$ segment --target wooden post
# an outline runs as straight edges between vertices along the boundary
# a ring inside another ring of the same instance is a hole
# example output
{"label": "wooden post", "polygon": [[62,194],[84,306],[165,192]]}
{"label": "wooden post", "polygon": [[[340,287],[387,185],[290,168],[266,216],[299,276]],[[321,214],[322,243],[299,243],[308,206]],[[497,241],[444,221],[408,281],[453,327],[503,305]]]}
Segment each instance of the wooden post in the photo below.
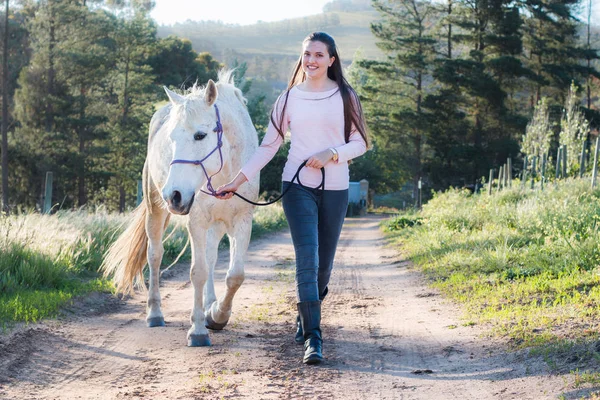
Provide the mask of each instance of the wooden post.
{"label": "wooden post", "polygon": [[505,163],[503,167],[504,171],[504,175],[503,173],[504,179],[504,188],[505,188],[509,187],[508,170],[508,165],[506,164]]}
{"label": "wooden post", "polygon": [[585,162],[586,156],[585,158],[587,147],[587,142],[585,139],[582,144],[582,148],[580,160],[580,170],[579,177],[582,178],[585,171]]}
{"label": "wooden post", "polygon": [[562,176],[563,178],[567,178],[567,164],[568,158],[567,149],[566,145],[563,145],[562,154]]}
{"label": "wooden post", "polygon": [[137,183],[137,201],[136,205],[138,206],[141,204],[143,196],[142,180],[138,180]]}
{"label": "wooden post", "polygon": [[512,159],[509,157],[507,160],[508,181],[509,188],[510,187],[512,187]]}
{"label": "wooden post", "polygon": [[556,164],[556,168],[555,179],[558,180],[560,175],[561,169],[562,150],[562,146],[559,146],[557,151]]}
{"label": "wooden post", "polygon": [[543,192],[545,179],[546,169],[547,159],[547,155],[545,152],[542,157],[541,176],[541,189]]}
{"label": "wooden post", "polygon": [[504,178],[504,168],[502,167],[499,168],[498,183],[498,191],[501,191],[502,189]]}
{"label": "wooden post", "polygon": [[419,179],[418,184],[418,208],[420,209],[422,206],[422,181],[423,180]]}
{"label": "wooden post", "polygon": [[46,175],[44,196],[43,213],[45,214],[49,214],[51,210],[52,206],[52,193],[53,177],[53,173],[51,172],[47,172]]}
{"label": "wooden post", "polygon": [[536,166],[537,156],[533,156],[532,160],[532,164],[531,181],[531,188],[533,191],[535,183],[534,181],[536,174]]}
{"label": "wooden post", "polygon": [[492,194],[492,190],[494,175],[494,169],[490,169],[489,175],[488,188],[488,195],[490,195]]}
{"label": "wooden post", "polygon": [[600,136],[598,136],[596,142],[593,170],[592,175],[592,188],[593,190],[596,186],[596,182],[598,166],[599,147],[600,143]]}

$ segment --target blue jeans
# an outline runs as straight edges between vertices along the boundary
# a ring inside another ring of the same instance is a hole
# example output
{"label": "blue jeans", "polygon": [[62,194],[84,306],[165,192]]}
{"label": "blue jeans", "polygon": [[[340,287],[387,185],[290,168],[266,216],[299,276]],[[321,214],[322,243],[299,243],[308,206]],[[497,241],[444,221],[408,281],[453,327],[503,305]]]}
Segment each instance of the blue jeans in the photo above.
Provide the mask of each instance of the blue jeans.
{"label": "blue jeans", "polygon": [[283,198],[283,207],[290,229],[296,257],[296,285],[298,302],[316,301],[321,300],[325,297],[333,266],[334,258],[348,204],[348,190],[322,190],[303,187],[295,183],[283,182],[283,190],[292,185]]}

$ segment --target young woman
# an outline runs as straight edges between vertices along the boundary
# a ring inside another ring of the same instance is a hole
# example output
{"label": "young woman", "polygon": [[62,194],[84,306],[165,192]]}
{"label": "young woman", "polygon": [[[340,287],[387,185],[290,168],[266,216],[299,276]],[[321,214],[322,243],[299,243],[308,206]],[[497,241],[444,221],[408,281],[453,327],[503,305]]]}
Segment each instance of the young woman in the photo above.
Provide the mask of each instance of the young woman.
{"label": "young woman", "polygon": [[[348,161],[366,152],[368,143],[362,109],[356,94],[343,76],[341,63],[334,39],[325,32],[314,32],[303,41],[303,51],[296,65],[287,89],[278,99],[271,113],[271,121],[261,145],[257,151],[232,182],[217,189],[221,199],[230,199],[241,184],[252,178],[272,159],[282,143],[287,129],[291,131],[291,146],[283,173],[283,190],[290,188],[283,198],[283,207],[290,228],[296,256],[296,279],[298,315],[296,341],[304,344],[304,364],[317,364],[322,361],[321,302],[326,296],[337,245],[347,208],[349,180]],[[306,160],[306,167],[301,170],[299,176],[301,184],[290,182],[300,166]],[[325,170],[324,188],[318,188],[322,180],[321,167]]]}

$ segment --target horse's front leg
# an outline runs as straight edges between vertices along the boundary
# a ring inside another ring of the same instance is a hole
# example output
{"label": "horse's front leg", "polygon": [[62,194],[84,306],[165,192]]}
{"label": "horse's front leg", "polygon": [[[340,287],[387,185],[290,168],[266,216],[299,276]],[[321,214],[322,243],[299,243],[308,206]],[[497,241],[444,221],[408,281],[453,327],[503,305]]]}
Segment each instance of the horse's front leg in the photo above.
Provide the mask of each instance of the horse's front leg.
{"label": "horse's front leg", "polygon": [[148,240],[147,257],[149,268],[149,289],[147,303],[147,315],[146,319],[148,327],[152,327],[165,326],[164,317],[161,308],[161,299],[159,291],[159,285],[160,267],[164,251],[162,239],[169,213],[160,207],[154,207],[151,213],[147,214],[145,227]]}
{"label": "horse's front leg", "polygon": [[204,304],[205,312],[216,300],[216,295],[214,285],[214,271],[218,256],[218,251],[219,243],[225,231],[225,225],[221,222],[217,222],[212,225],[207,234],[207,240],[206,257],[208,265],[208,279],[204,288]]}
{"label": "horse's front leg", "polygon": [[211,329],[219,330],[224,328],[228,323],[232,310],[232,304],[235,294],[244,281],[244,261],[250,239],[252,227],[252,212],[235,219],[228,233],[230,242],[230,263],[226,278],[226,292],[220,299],[212,304],[207,314],[207,326]]}
{"label": "horse's front leg", "polygon": [[193,347],[206,346],[210,346],[210,341],[207,328],[205,326],[205,316],[203,306],[203,290],[208,278],[208,266],[206,258],[206,230],[189,222],[188,229],[191,237],[192,251],[192,260],[190,273],[190,277],[194,290],[193,308],[190,316],[191,326],[187,335],[188,346]]}

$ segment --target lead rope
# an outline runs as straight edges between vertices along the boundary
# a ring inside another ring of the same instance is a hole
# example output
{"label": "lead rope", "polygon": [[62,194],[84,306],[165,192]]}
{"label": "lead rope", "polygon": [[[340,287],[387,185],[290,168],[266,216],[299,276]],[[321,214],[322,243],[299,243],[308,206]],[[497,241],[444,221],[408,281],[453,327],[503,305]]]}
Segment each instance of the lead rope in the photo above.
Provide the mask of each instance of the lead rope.
{"label": "lead rope", "polygon": [[[287,193],[291,186],[290,184],[276,199],[263,203],[254,202],[244,197],[236,192],[233,192],[233,194],[246,202],[256,206],[267,206],[273,204],[281,199]],[[299,167],[292,179],[290,183],[293,183],[295,179],[302,188],[308,188],[301,183],[299,175],[301,170],[306,164],[308,160],[305,160]],[[321,167],[322,180],[320,185],[314,189],[319,189],[324,190],[325,176],[325,172],[324,167]],[[218,197],[216,193],[212,195]]]}

